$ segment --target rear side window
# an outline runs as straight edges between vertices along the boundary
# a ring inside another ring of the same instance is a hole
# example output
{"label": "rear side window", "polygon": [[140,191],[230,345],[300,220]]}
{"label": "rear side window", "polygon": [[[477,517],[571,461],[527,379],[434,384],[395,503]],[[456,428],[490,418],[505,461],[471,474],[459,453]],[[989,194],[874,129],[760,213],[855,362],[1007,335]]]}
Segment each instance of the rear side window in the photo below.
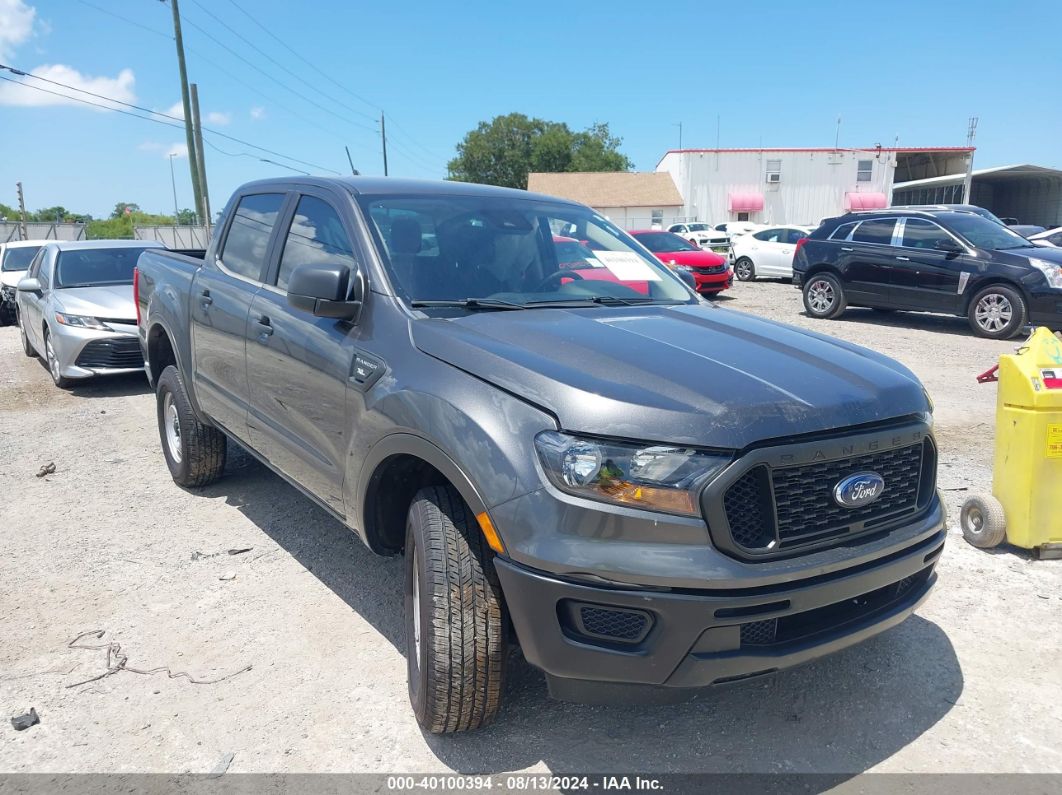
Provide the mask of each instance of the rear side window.
{"label": "rear side window", "polygon": [[830,239],[837,240],[847,240],[853,230],[858,223],[859,222],[850,222],[837,227],[830,236]]}
{"label": "rear side window", "polygon": [[292,271],[298,266],[310,264],[328,264],[345,265],[353,271],[356,266],[352,246],[336,210],[326,202],[313,196],[302,196],[300,200],[285,241],[276,285],[285,290]]}
{"label": "rear side window", "polygon": [[791,229],[788,232],[788,243],[794,244],[808,236],[808,233],[801,230]]}
{"label": "rear side window", "polygon": [[853,242],[880,244],[891,244],[896,219],[876,219],[861,222],[852,237]]}
{"label": "rear side window", "polygon": [[952,239],[938,226],[927,220],[915,218],[908,218],[905,224],[902,242],[902,246],[923,249],[933,249],[939,241]]}
{"label": "rear side window", "polygon": [[779,229],[769,229],[755,233],[752,237],[765,242],[775,242],[773,243],[783,242],[787,234],[787,230]]}
{"label": "rear side window", "polygon": [[227,270],[252,280],[259,280],[265,263],[270,235],[284,200],[284,194],[257,194],[243,197],[236,208],[221,255],[221,262]]}

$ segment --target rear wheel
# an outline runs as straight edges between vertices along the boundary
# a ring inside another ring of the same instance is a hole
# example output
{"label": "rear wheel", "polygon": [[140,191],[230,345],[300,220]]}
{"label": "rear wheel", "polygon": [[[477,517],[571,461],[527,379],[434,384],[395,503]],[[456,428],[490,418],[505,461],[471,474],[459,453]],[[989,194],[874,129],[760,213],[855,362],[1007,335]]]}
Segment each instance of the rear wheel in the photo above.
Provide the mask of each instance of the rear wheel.
{"label": "rear wheel", "polygon": [[173,480],[179,485],[192,488],[206,486],[216,481],[222,474],[226,462],[227,444],[226,437],[220,430],[199,421],[193,411],[180,375],[176,367],[171,365],[164,369],[157,386],[157,415],[163,452]]}
{"label": "rear wheel", "polygon": [[490,551],[470,509],[451,486],[432,486],[417,491],[408,513],[406,535],[405,622],[409,697],[421,728],[439,734],[477,729],[490,723],[498,712],[502,698],[507,652],[506,621],[500,587]]}
{"label": "rear wheel", "polygon": [[993,495],[977,494],[969,497],[963,504],[960,514],[960,525],[965,539],[974,546],[980,548],[994,548],[1006,540],[1006,521],[1003,506]]}
{"label": "rear wheel", "polygon": [[979,336],[994,339],[1009,339],[1017,335],[1024,327],[1027,317],[1027,308],[1024,300],[1018,291],[1005,285],[990,285],[976,294],[970,304],[968,311],[968,319],[972,329]]}
{"label": "rear wheel", "polygon": [[45,359],[52,379],[56,386],[61,389],[68,389],[72,387],[74,383],[72,379],[69,379],[61,375],[61,366],[53,345],[49,331],[45,327],[44,332]]}
{"label": "rear wheel", "polygon": [[836,277],[828,273],[820,273],[811,277],[805,284],[803,290],[803,298],[806,311],[810,316],[823,319],[832,319],[838,317],[846,310],[847,302],[843,288]]}
{"label": "rear wheel", "polygon": [[734,269],[735,275],[739,281],[751,281],[755,276],[755,268],[753,262],[747,257],[741,257],[735,262]]}

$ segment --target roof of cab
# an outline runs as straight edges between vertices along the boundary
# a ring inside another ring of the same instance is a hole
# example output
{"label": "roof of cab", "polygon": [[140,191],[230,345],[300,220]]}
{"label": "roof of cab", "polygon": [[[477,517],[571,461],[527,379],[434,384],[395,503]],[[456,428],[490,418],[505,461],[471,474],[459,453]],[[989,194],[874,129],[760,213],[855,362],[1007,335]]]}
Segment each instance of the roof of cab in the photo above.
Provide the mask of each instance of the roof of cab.
{"label": "roof of cab", "polygon": [[242,194],[252,191],[275,189],[293,189],[299,186],[320,187],[342,187],[355,194],[372,195],[403,195],[430,196],[435,195],[470,196],[541,200],[580,206],[574,201],[524,190],[448,180],[421,180],[390,177],[357,176],[345,177],[329,177],[309,176],[305,177],[284,177],[259,180],[248,183],[240,187],[237,192]]}

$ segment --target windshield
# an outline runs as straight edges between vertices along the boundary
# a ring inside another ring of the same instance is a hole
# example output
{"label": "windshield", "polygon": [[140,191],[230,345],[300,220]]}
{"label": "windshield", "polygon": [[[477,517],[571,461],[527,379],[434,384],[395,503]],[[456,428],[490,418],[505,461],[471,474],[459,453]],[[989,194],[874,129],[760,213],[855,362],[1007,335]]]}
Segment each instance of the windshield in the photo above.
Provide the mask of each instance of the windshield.
{"label": "windshield", "polygon": [[666,232],[652,232],[633,235],[637,240],[650,251],[656,253],[683,251],[700,251],[697,247],[691,245],[684,239],[675,234]]}
{"label": "windshield", "polygon": [[1005,225],[1003,221],[991,212],[984,208],[978,206],[970,205],[970,210],[979,216],[994,222],[1000,225]]}
{"label": "windshield", "polygon": [[689,225],[689,231],[715,231],[709,224],[705,223],[694,223]]}
{"label": "windshield", "polygon": [[444,195],[426,196],[362,196],[357,197],[366,216],[371,219],[374,232],[396,289],[412,305],[443,303],[466,305],[471,300],[476,308],[522,308],[540,304],[601,303],[686,303],[695,300],[683,283],[658,261],[648,256],[628,235],[588,208],[535,200]]}
{"label": "windshield", "polygon": [[36,254],[40,250],[41,246],[25,246],[14,248],[7,248],[4,253],[2,264],[0,264],[0,269],[5,272],[16,271],[25,271]]}
{"label": "windshield", "polygon": [[61,251],[57,258],[55,287],[64,288],[133,284],[133,271],[139,256],[146,248],[123,247],[111,249],[90,249]]}
{"label": "windshield", "polygon": [[1025,238],[1002,225],[986,219],[977,214],[957,212],[947,216],[947,225],[949,229],[966,239],[969,243],[978,248],[993,250],[1002,250],[1029,247],[1033,245]]}

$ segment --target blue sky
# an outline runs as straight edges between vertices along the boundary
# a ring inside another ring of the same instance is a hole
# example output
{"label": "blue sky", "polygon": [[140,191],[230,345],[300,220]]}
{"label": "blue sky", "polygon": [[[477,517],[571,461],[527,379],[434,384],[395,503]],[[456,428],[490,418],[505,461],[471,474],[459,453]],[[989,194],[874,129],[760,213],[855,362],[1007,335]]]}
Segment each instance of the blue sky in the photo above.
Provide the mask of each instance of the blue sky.
{"label": "blue sky", "polygon": [[[346,174],[345,143],[362,173],[383,173],[375,118],[382,106],[387,112],[391,174],[440,179],[457,141],[480,121],[514,110],[579,127],[607,121],[638,169],[651,170],[664,152],[678,144],[678,122],[682,122],[684,147],[715,147],[718,115],[722,147],[832,146],[839,115],[841,146],[916,146],[963,145],[969,116],[979,116],[977,168],[1023,162],[1062,168],[1062,108],[1057,95],[1062,73],[1062,2],[808,2],[708,3],[677,0],[662,5],[598,0],[348,2],[249,0],[181,0],[190,79],[198,83],[205,125],[230,136]],[[183,130],[91,108],[0,81],[0,202],[15,205],[15,180],[23,181],[29,209],[58,204],[104,217],[117,201],[134,201],[150,212],[173,211],[168,153],[175,150],[179,206],[192,206]],[[180,100],[170,5],[154,0],[0,0],[0,62],[164,113]],[[291,172],[258,158],[282,159],[209,134],[206,151],[211,197],[216,209],[242,181]],[[247,38],[242,42],[210,14]],[[30,79],[31,84],[62,92],[58,87]],[[270,32],[308,61],[292,55]],[[196,25],[232,50],[210,40]],[[254,14],[258,28],[239,8]]]}

